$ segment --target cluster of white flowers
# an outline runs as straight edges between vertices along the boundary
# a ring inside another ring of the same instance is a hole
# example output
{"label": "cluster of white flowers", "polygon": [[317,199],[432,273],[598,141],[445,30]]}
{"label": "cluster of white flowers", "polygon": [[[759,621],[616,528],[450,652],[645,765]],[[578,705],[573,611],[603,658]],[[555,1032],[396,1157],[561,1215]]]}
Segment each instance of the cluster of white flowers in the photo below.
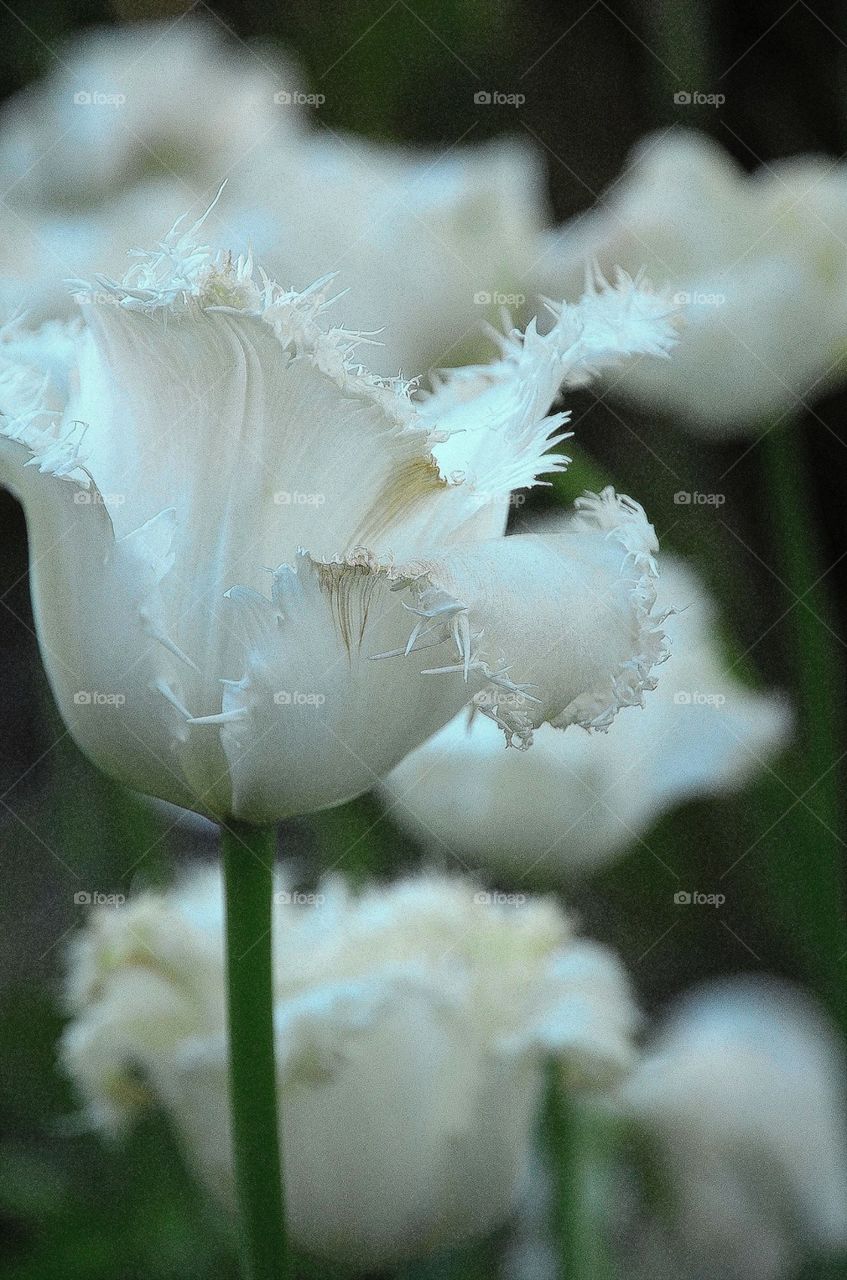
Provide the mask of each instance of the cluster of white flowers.
{"label": "cluster of white flowers", "polygon": [[[377,340],[368,353],[371,367],[385,375],[414,374],[482,352],[482,322],[499,317],[503,301],[519,311],[544,229],[548,226],[542,162],[530,144],[512,140],[440,150],[375,144],[310,123],[299,73],[275,51],[244,48],[223,38],[220,29],[187,20],[172,24],[135,24],[116,33],[88,33],[63,48],[54,74],[10,101],[0,117],[0,169],[10,176],[10,192],[0,211],[0,308],[23,308],[34,321],[69,314],[65,279],[104,271],[121,274],[127,253],[148,241],[151,226],[165,229],[188,210],[197,219],[226,182],[205,233],[213,247],[245,254],[251,245],[269,273],[300,291],[329,272],[338,271],[348,294],[345,319]],[[75,101],[93,93],[122,99],[110,110],[104,103]]]}
{"label": "cluster of white flowers", "polygon": [[[679,130],[644,142],[605,205],[564,228],[552,229],[539,154],[514,140],[434,151],[369,143],[315,127],[298,74],[274,51],[236,48],[210,27],[185,21],[88,35],[66,48],[58,70],[5,105],[0,123],[0,168],[11,178],[0,214],[0,479],[26,509],[35,626],[54,697],[76,744],[103,770],[129,787],[217,820],[262,824],[340,804],[377,786],[387,810],[429,854],[493,868],[509,882],[580,877],[631,848],[673,805],[738,789],[788,740],[793,715],[781,696],[745,687],[721,652],[716,604],[683,560],[664,557],[642,506],[610,488],[582,497],[568,515],[507,530],[512,495],[567,467],[561,393],[599,377],[618,395],[719,436],[782,415],[838,378],[847,335],[847,185],[842,168],[808,157],[746,176],[714,142]],[[507,1222],[532,1173],[545,1072],[649,1148],[672,1194],[661,1231],[621,1170],[607,1216],[635,1275],[786,1280],[807,1252],[847,1246],[847,1145],[841,1052],[829,1027],[806,999],[778,985],[737,983],[694,993],[645,1045],[631,987],[616,954],[581,937],[557,902],[425,873],[357,894],[331,878],[305,903],[279,882],[274,911],[274,1025],[287,1217],[305,1249],[372,1269],[470,1238]],[[210,870],[90,916],[70,948],[61,1057],[95,1130],[116,1135],[152,1104],[166,1109],[210,1194],[234,1208],[221,876]]]}
{"label": "cluster of white flowers", "polygon": [[[507,1220],[529,1176],[546,1061],[558,1062],[568,1087],[631,1126],[649,1143],[672,1195],[671,1237],[644,1236],[644,1220],[629,1240],[627,1194],[603,1207],[614,1238],[626,1240],[633,1268],[672,1258],[677,1276],[720,1275],[732,1280],[782,1280],[805,1250],[834,1250],[847,1244],[847,1135],[841,1050],[826,1022],[808,1001],[787,988],[750,979],[691,993],[640,1052],[634,1040],[640,1021],[623,968],[608,949],[578,937],[554,900],[487,892],[465,880],[424,875],[353,896],[339,880],[324,882],[308,904],[281,890],[277,893],[274,1010],[287,1206],[293,1232],[306,1249],[373,1267],[483,1233]],[[143,894],[121,909],[99,908],[72,943],[65,989],[71,1019],[61,1043],[61,1060],[80,1090],[91,1126],[115,1135],[151,1104],[166,1108],[209,1192],[228,1207],[234,1204],[227,1089],[222,896],[219,875],[207,869],[166,894]]]}

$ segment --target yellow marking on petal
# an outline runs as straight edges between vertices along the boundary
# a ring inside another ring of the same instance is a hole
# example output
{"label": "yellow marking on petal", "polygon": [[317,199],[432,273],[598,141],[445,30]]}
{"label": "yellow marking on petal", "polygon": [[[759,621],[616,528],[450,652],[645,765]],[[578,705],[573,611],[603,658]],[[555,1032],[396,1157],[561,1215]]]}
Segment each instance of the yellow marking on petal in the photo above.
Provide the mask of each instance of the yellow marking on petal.
{"label": "yellow marking on petal", "polygon": [[436,461],[430,457],[416,457],[405,463],[394,473],[389,482],[376,499],[359,527],[354,542],[372,547],[390,528],[426,502],[435,494],[447,489],[447,482],[441,477]]}

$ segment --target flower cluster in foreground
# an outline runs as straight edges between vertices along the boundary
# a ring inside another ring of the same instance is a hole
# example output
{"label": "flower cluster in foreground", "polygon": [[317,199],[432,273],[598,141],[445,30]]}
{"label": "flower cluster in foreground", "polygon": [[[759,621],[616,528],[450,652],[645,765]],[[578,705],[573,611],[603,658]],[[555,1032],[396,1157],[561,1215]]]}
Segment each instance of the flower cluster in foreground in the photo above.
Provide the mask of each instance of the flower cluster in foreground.
{"label": "flower cluster in foreground", "polygon": [[[534,1150],[546,1062],[559,1062],[565,1085],[601,1124],[621,1132],[599,1217],[634,1275],[725,1276],[729,1280],[784,1280],[807,1254],[841,1248],[847,1239],[847,1147],[842,1052],[828,1023],[807,997],[771,980],[746,978],[695,989],[661,1020],[642,1051],[634,1043],[640,1021],[624,970],[608,949],[578,937],[554,900],[487,892],[469,881],[429,874],[353,895],[339,879],[324,881],[313,894],[296,894],[280,885],[275,897],[274,1015],[288,1217],[297,1243],[311,1251],[375,1268],[489,1231],[516,1213],[519,1240],[523,1202],[546,1199]],[[214,1198],[232,1209],[222,898],[219,874],[203,869],[166,894],[139,894],[122,909],[98,908],[71,944],[65,985],[70,1020],[61,1042],[61,1060],[80,1092],[88,1125],[109,1136],[124,1133],[149,1106],[162,1107],[171,1118],[194,1168]],[[634,1151],[648,1152],[653,1172],[646,1201],[630,1159]],[[548,1226],[530,1209],[541,1258]]]}
{"label": "flower cluster in foreground", "polygon": [[[465,881],[423,876],[353,897],[339,880],[326,882],[303,903],[280,886],[275,901],[274,1019],[288,1219],[297,1242],[312,1251],[376,1266],[489,1230],[506,1218],[527,1166],[547,1060],[559,1061],[569,1089],[609,1090],[632,1065],[637,1015],[624,972],[610,951],[574,936],[567,918],[552,900],[498,898]],[[230,1150],[222,895],[219,874],[205,870],[166,895],[142,894],[120,910],[98,909],[72,943],[66,994],[72,1018],[62,1041],[61,1058],[82,1093],[91,1124],[115,1134],[149,1104],[162,1105],[172,1118],[198,1171],[213,1195],[231,1207],[234,1195]]]}
{"label": "flower cluster in foreground", "polygon": [[658,603],[672,609],[663,623],[672,653],[657,687],[638,715],[622,717],[609,735],[559,734],[546,725],[537,732],[531,753],[503,752],[501,739],[488,719],[463,712],[407,758],[381,783],[381,790],[390,816],[433,853],[446,853],[478,865],[487,864],[519,876],[583,875],[604,865],[638,842],[663,813],[688,799],[725,794],[742,787],[770,755],[786,743],[792,726],[789,708],[779,695],[753,691],[741,683],[722,659],[714,607],[703,583],[677,557],[663,555]]}
{"label": "flower cluster in foreground", "polygon": [[80,288],[81,321],[49,324],[35,334],[13,324],[0,343],[0,475],[25,508],[30,538],[32,594],[42,653],[57,703],[78,745],[106,771],[132,787],[198,811],[264,823],[357,796],[471,701],[523,747],[542,723],[605,729],[620,708],[639,703],[665,650],[655,602],[655,535],[638,504],[609,490],[581,502],[572,521],[553,535],[504,537],[511,491],[567,464],[546,454],[562,438],[565,413],[549,413],[560,389],[629,354],[665,355],[675,338],[668,304],[637,281],[598,282],[577,306],[556,306],[551,330],[505,336],[500,360],[460,370],[417,399],[408,383],[368,374],[355,359],[356,335],[329,324],[324,280],[302,294],[281,289],[251,264],[196,245],[197,226],[140,255],[124,280]]}

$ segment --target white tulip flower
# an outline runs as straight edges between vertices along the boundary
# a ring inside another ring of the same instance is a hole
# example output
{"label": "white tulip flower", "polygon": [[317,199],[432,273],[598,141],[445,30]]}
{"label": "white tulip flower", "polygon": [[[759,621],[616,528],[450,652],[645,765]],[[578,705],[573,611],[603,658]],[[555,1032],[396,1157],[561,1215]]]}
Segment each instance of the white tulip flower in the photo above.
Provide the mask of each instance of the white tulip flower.
{"label": "white tulip flower", "polygon": [[847,1123],[843,1051],[830,1026],[806,997],[774,981],[748,979],[717,982],[688,995],[662,1028],[640,1064],[621,1089],[620,1110],[642,1128],[662,1162],[676,1238],[679,1265],[673,1275],[719,1276],[731,1280],[787,1280],[798,1272],[803,1255],[847,1248]]}
{"label": "white tulip flower", "polygon": [[677,557],[662,557],[659,603],[678,607],[663,620],[672,654],[656,689],[638,714],[623,716],[610,735],[562,734],[546,726],[538,730],[530,753],[503,752],[501,739],[489,719],[462,713],[403,761],[380,785],[391,817],[435,853],[454,855],[464,863],[493,865],[509,872],[550,872],[574,877],[597,870],[639,842],[661,815],[688,799],[725,794],[743,786],[788,739],[792,717],[780,696],[751,691],[734,676],[722,658],[713,604],[702,582]]}
{"label": "white tulip flower", "polygon": [[649,409],[666,411],[703,434],[727,436],[752,430],[768,419],[785,415],[842,377],[847,341],[847,168],[821,156],[794,157],[769,164],[748,176],[716,142],[694,132],[677,129],[643,141],[602,205],[548,236],[538,267],[540,288],[558,293],[580,279],[586,262],[597,261],[603,270],[642,266],[679,302],[686,325],[673,366],[634,365],[614,380],[613,391]]}
{"label": "white tulip flower", "polygon": [[[274,899],[276,1053],[288,1219],[293,1237],[304,1249],[376,1267],[490,1230],[507,1216],[529,1160],[547,1061],[558,1059],[569,1087],[609,1092],[633,1060],[632,1036],[637,1018],[626,978],[615,956],[597,944],[575,938],[555,901],[491,895],[461,880],[425,876],[352,896],[339,880],[326,882],[312,896],[279,889]],[[227,1082],[222,894],[218,873],[207,871],[165,895],[143,894],[119,910],[99,908],[73,943],[66,986],[72,1020],[64,1033],[60,1056],[86,1102],[89,1121],[104,1132],[116,1134],[145,1106],[155,1101],[169,1113],[205,1185],[228,1207],[233,1203]]]}
{"label": "white tulip flower", "polygon": [[79,294],[83,323],[36,334],[13,327],[0,348],[1,460],[4,480],[24,505],[30,534],[32,595],[41,650],[60,712],[81,749],[106,772],[134,788],[204,813],[262,823],[341,802],[362,792],[473,698],[523,747],[541,723],[606,728],[619,708],[639,702],[664,647],[654,604],[655,536],[639,506],[610,492],[586,501],[570,526],[552,537],[504,537],[510,490],[566,463],[546,456],[566,417],[548,412],[561,384],[632,351],[665,352],[674,335],[665,302],[629,280],[561,308],[551,334],[505,338],[502,360],[445,382],[419,405],[406,383],[371,376],[354,360],[355,335],[325,326],[326,302],[318,285],[302,294],[281,290],[245,260],[214,254],[177,232],[156,251],[141,257],[122,283],[103,281]]}

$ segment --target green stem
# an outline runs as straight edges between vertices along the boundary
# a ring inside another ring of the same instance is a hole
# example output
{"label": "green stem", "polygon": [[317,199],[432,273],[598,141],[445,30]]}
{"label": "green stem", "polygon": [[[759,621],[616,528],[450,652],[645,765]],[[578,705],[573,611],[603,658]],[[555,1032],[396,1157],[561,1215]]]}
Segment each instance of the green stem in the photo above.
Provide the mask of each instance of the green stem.
{"label": "green stem", "polygon": [[554,1189],[554,1220],[560,1263],[559,1274],[562,1280],[609,1280],[613,1273],[596,1207],[590,1196],[589,1184],[598,1172],[593,1166],[597,1160],[591,1130],[591,1117],[567,1091],[557,1067],[550,1070],[544,1121],[544,1134],[548,1149]]}
{"label": "green stem", "polygon": [[288,1274],[273,1032],[272,938],[273,867],[276,844],[275,830],[232,823],[222,829],[222,853],[226,906],[226,941],[231,1101],[234,1165],[245,1269],[248,1280],[279,1280]]}
{"label": "green stem", "polygon": [[841,675],[825,579],[825,571],[811,518],[815,505],[802,436],[797,425],[772,429],[764,438],[762,448],[778,556],[776,570],[789,592],[785,625],[789,628],[791,669],[797,687],[800,744],[792,790],[804,799],[788,814],[793,840],[781,840],[782,864],[777,870],[777,892],[797,943],[834,1016],[846,1029],[843,960],[847,949],[843,912],[840,782]]}

